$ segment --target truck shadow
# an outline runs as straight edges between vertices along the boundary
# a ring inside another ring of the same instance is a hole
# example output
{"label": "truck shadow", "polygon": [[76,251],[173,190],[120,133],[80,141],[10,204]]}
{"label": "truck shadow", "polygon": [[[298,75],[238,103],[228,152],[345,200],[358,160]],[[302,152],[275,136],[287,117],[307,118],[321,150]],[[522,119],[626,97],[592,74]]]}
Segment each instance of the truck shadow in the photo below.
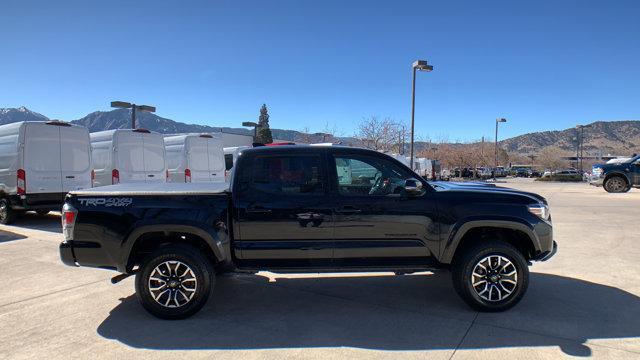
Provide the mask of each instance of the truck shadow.
{"label": "truck shadow", "polygon": [[566,354],[577,356],[591,356],[591,351],[586,342],[593,339],[622,339],[640,337],[640,299],[635,295],[613,287],[555,275],[533,273],[528,293],[520,304],[507,312],[490,314],[472,312],[457,296],[450,285],[449,274],[402,276],[374,276],[368,275],[323,277],[279,278],[275,280],[255,275],[237,275],[218,277],[216,287],[206,307],[190,319],[178,321],[165,321],[154,318],[143,310],[134,295],[124,298],[98,327],[97,332],[103,337],[116,340],[132,347],[150,349],[250,349],[348,347],[390,350],[472,349],[515,347],[559,346]]}
{"label": "truck shadow", "polygon": [[8,242],[16,240],[20,240],[28,237],[19,234],[7,231],[1,230],[0,231],[0,243]]}

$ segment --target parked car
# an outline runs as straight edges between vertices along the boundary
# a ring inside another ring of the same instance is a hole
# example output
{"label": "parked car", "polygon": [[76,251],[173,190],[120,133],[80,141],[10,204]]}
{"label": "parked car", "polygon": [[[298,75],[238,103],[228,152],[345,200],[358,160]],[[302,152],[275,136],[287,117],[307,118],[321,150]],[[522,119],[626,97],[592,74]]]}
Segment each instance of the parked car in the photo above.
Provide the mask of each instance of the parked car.
{"label": "parked car", "polygon": [[25,211],[33,210],[40,214],[45,214],[52,210],[60,210],[64,202],[64,197],[68,191],[91,187],[90,147],[88,130],[83,127],[60,121],[48,121],[46,122],[19,122],[0,126],[0,223],[9,224]]}
{"label": "parked car", "polygon": [[514,175],[517,177],[523,177],[527,178],[531,176],[531,170],[526,168],[517,168],[515,169],[514,170]]}
{"label": "parked car", "polygon": [[155,316],[171,319],[185,318],[199,311],[206,302],[215,281],[214,273],[227,271],[318,272],[353,271],[389,271],[404,273],[444,268],[451,269],[454,288],[471,307],[483,311],[502,311],[514,306],[525,294],[529,280],[528,263],[550,259],[556,251],[547,201],[539,195],[493,186],[433,186],[400,162],[376,151],[355,148],[298,146],[258,147],[242,151],[237,160],[230,188],[223,184],[124,184],[71,192],[67,199],[62,217],[64,241],[60,246],[60,257],[65,264],[117,270],[122,274],[112,278],[113,283],[135,273],[137,295],[145,309]]}
{"label": "parked car", "polygon": [[184,135],[166,136],[164,139],[168,175],[167,182],[225,182],[225,164],[224,153],[221,139],[211,134],[182,134]]}
{"label": "parked car", "polygon": [[637,155],[626,160],[626,161],[603,164],[597,164],[592,167],[592,173],[589,181],[591,185],[604,187],[607,192],[616,193],[627,192],[633,187],[640,188],[640,156]]}
{"label": "parked car", "polygon": [[165,152],[163,135],[143,129],[118,129],[92,133],[90,134],[92,154],[93,176],[93,186],[96,187],[120,183],[139,182],[151,183],[156,182],[165,182],[168,175],[165,159]]}

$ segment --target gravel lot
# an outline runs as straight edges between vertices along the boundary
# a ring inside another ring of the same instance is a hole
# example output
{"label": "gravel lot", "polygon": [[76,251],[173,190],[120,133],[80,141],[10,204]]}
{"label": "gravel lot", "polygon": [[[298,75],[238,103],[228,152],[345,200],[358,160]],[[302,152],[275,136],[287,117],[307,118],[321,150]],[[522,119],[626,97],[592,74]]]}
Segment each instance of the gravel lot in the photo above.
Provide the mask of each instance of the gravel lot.
{"label": "gravel lot", "polygon": [[585,184],[539,183],[526,179],[509,179],[503,185],[539,193],[549,199],[559,253],[548,262],[534,264],[528,293],[520,304],[506,313],[488,314],[471,311],[454,293],[447,272],[396,276],[366,273],[350,274],[296,275],[261,274],[220,276],[207,306],[194,317],[183,321],[161,321],[150,316],[139,305],[133,291],[133,277],[113,286],[108,280],[117,273],[100,270],[66,267],[58,259],[58,245],[61,240],[58,217],[29,215],[12,226],[0,226],[0,268],[6,287],[0,294],[0,358],[181,358],[251,359],[256,358],[384,358],[389,357],[450,359],[481,358],[554,359],[559,357],[640,358],[640,230],[640,189],[624,194],[611,194]]}

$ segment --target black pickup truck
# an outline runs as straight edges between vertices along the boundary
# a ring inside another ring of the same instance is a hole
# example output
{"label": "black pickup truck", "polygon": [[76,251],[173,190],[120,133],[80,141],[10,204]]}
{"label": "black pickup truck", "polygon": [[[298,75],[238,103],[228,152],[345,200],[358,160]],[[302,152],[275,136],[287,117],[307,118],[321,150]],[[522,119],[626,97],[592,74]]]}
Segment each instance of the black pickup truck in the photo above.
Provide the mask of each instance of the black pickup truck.
{"label": "black pickup truck", "polygon": [[484,311],[500,311],[512,307],[521,299],[528,287],[530,261],[545,261],[558,249],[552,237],[552,224],[546,199],[538,195],[500,187],[427,182],[397,160],[375,151],[347,147],[294,145],[274,147],[260,147],[244,150],[238,158],[229,188],[223,184],[124,184],[71,192],[67,197],[63,212],[64,241],[60,246],[60,257],[66,265],[96,267],[115,270],[122,273],[112,279],[114,283],[132,274],[136,275],[136,292],[144,308],[156,316],[169,319],[184,318],[197,312],[206,302],[215,280],[214,274],[228,271],[319,272],[391,271],[399,274],[438,269],[451,269],[455,290],[473,308]]}

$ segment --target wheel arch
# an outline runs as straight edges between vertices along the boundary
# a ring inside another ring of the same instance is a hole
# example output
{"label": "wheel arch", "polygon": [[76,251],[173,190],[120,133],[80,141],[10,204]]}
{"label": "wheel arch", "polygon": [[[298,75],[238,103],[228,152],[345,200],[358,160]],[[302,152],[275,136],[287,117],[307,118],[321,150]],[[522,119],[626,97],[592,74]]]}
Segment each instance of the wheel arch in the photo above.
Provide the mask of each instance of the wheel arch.
{"label": "wheel arch", "polygon": [[539,239],[533,229],[526,225],[519,222],[506,220],[484,220],[480,221],[470,221],[461,225],[449,239],[445,245],[440,261],[445,264],[451,264],[455,258],[463,249],[480,241],[487,240],[497,240],[504,241],[512,245],[521,252],[528,261],[534,258],[541,248]]}
{"label": "wheel arch", "polygon": [[618,176],[623,178],[627,184],[628,187],[629,185],[631,182],[628,176],[623,172],[618,171],[614,171],[606,174],[604,179],[603,183],[615,176]]}
{"label": "wheel arch", "polygon": [[205,257],[211,261],[213,265],[224,262],[228,260],[228,251],[224,248],[228,242],[225,235],[224,240],[218,232],[213,232],[196,226],[176,224],[177,225],[162,225],[151,225],[139,227],[132,232],[122,244],[122,256],[117,266],[119,271],[125,273],[130,273],[135,265],[139,263],[145,257],[159,247],[168,244],[187,244],[193,246],[201,251]]}

